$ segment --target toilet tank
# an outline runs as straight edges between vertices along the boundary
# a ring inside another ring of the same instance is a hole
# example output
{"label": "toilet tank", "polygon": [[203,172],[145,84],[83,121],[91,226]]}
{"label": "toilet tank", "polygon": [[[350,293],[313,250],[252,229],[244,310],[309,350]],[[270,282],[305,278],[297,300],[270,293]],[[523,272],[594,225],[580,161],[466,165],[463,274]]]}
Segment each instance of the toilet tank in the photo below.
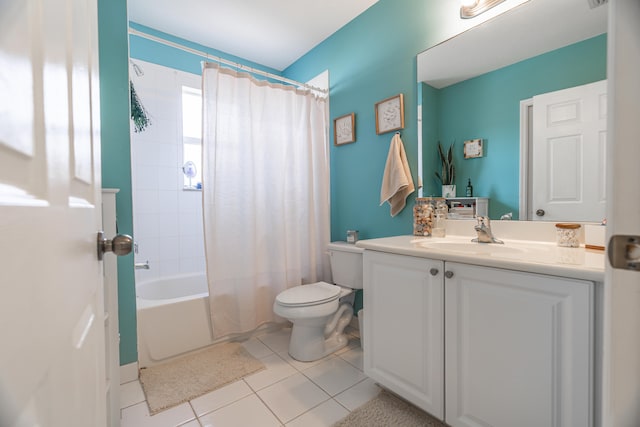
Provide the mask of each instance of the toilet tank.
{"label": "toilet tank", "polygon": [[330,242],[327,247],[329,252],[333,283],[337,285],[353,289],[363,289],[363,273],[362,256],[365,249],[354,246],[356,245],[345,242]]}

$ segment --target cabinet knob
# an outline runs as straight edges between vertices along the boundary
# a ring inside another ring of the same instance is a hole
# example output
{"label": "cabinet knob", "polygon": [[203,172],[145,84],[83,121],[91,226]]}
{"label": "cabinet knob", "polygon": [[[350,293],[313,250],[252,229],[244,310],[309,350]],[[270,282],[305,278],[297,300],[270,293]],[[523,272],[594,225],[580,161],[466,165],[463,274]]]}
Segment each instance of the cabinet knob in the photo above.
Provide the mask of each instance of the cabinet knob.
{"label": "cabinet knob", "polygon": [[439,272],[440,271],[436,268],[432,268],[430,269],[430,273],[432,276],[436,276]]}
{"label": "cabinet knob", "polygon": [[536,215],[540,217],[544,216],[546,212],[542,209],[537,209],[536,211]]}
{"label": "cabinet knob", "polygon": [[444,274],[446,278],[450,278],[449,279],[453,277],[454,275],[455,274],[451,271],[446,271]]}

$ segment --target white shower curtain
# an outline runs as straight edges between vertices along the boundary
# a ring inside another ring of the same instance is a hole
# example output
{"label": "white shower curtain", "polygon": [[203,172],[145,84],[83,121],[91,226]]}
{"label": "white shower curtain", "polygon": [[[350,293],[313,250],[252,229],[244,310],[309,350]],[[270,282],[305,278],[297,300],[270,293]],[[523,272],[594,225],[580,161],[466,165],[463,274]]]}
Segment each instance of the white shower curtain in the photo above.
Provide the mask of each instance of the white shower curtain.
{"label": "white shower curtain", "polygon": [[219,67],[215,64],[205,64],[203,71],[203,205],[206,261],[212,324],[215,338],[250,331],[265,323],[279,320],[273,312],[273,303],[278,293],[295,285],[331,279],[326,246],[329,241],[329,170],[325,99],[292,87],[260,81],[247,74]]}

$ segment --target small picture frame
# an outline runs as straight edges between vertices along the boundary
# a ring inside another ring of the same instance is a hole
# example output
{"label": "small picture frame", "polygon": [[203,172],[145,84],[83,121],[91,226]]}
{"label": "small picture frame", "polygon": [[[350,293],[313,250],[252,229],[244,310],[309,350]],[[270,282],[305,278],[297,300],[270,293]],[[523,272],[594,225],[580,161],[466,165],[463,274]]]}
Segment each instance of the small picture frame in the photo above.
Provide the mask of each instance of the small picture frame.
{"label": "small picture frame", "polygon": [[483,157],[483,139],[471,139],[473,140],[468,140],[464,142],[464,159],[472,158],[476,158]]}
{"label": "small picture frame", "polygon": [[355,136],[355,113],[351,113],[334,119],[334,145],[340,145],[345,144],[352,143],[356,141]]}
{"label": "small picture frame", "polygon": [[403,93],[399,94],[381,101],[375,104],[376,130],[376,134],[381,134],[402,129],[404,128],[404,110]]}

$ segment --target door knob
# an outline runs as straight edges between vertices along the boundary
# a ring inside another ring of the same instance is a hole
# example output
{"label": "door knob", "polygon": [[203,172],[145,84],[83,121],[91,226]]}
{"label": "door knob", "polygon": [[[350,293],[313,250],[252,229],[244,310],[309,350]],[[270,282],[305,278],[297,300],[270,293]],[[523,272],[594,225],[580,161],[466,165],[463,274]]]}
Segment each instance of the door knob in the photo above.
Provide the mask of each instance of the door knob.
{"label": "door knob", "polygon": [[111,240],[105,238],[103,230],[97,233],[97,252],[98,260],[102,260],[105,252],[113,252],[115,255],[120,256],[126,255],[131,252],[133,245],[133,240],[131,236],[122,234],[117,235]]}
{"label": "door knob", "polygon": [[613,268],[626,269],[636,271],[640,271],[640,236],[622,235],[615,235],[610,238],[608,249],[608,254],[609,260]]}
{"label": "door knob", "polygon": [[540,217],[544,216],[545,215],[545,211],[543,209],[540,209],[536,210],[536,215]]}

